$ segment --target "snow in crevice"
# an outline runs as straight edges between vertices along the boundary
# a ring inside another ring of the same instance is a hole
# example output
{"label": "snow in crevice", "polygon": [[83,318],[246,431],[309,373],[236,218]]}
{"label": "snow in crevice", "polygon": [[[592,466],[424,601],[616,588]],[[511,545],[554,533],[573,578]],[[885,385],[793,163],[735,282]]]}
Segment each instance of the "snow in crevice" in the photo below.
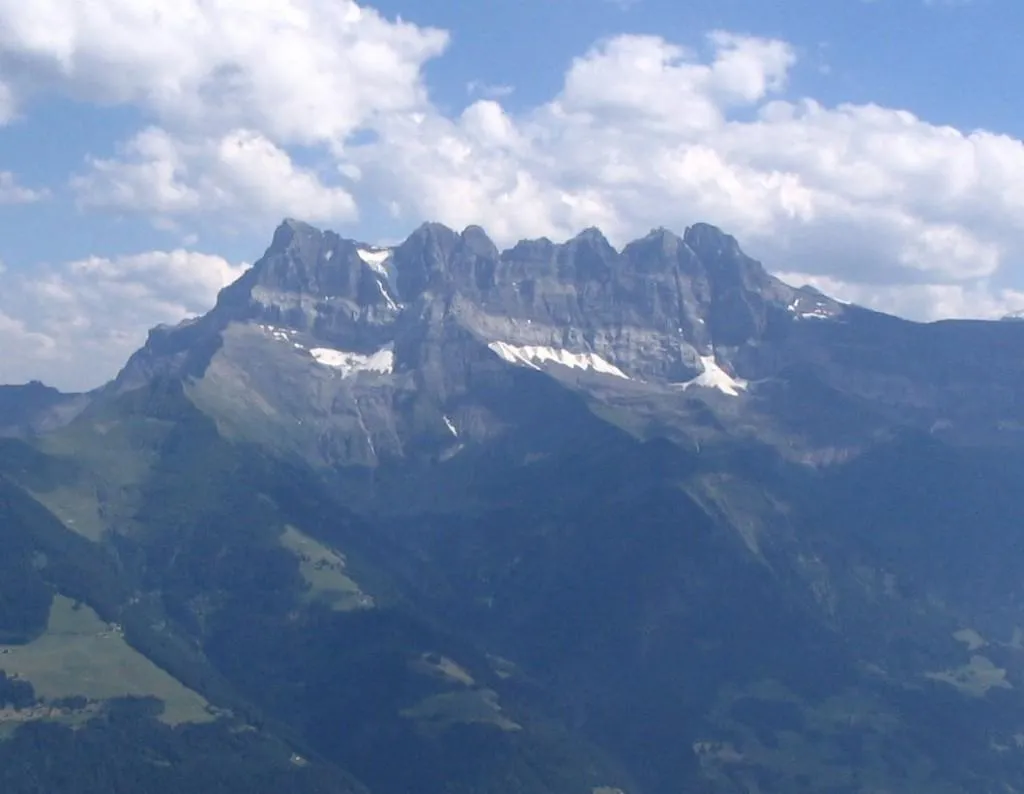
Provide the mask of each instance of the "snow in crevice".
{"label": "snow in crevice", "polygon": [[333,258],[334,254],[334,250],[333,249],[329,249],[324,253],[324,257],[325,261],[329,261]]}
{"label": "snow in crevice", "polygon": [[309,350],[310,355],[320,364],[340,371],[343,378],[361,372],[372,372],[380,374],[391,374],[394,370],[394,353],[392,347],[388,346],[369,355],[326,348],[313,348]]}
{"label": "snow in crevice", "polygon": [[390,249],[379,249],[375,250],[365,249],[357,249],[356,253],[362,261],[368,265],[375,273],[385,278],[389,278],[389,272],[387,265],[391,257],[392,253]]}
{"label": "snow in crevice", "polygon": [[389,307],[396,310],[400,308],[393,296],[397,294],[394,281],[394,274],[390,266],[392,254],[391,249],[365,249],[359,248],[356,252],[359,257],[370,269],[374,274],[377,280],[378,286]]}
{"label": "snow in crevice", "polygon": [[747,390],[749,383],[745,380],[731,376],[716,362],[715,356],[700,356],[704,371],[692,380],[677,385],[684,390],[694,386],[704,388],[716,389],[730,396],[739,396],[739,392]]}
{"label": "snow in crevice", "polygon": [[384,280],[378,274],[376,282],[382,296],[385,300],[389,308],[397,311],[399,308],[398,304],[394,301]]}
{"label": "snow in crevice", "polygon": [[617,367],[594,353],[574,353],[561,349],[543,346],[517,346],[502,342],[491,342],[488,347],[496,354],[510,363],[525,366],[539,370],[544,363],[554,363],[570,368],[594,371],[624,379],[628,379],[627,375]]}
{"label": "snow in crevice", "polygon": [[447,415],[443,417],[446,426],[453,436],[458,437],[458,432],[453,422]]}

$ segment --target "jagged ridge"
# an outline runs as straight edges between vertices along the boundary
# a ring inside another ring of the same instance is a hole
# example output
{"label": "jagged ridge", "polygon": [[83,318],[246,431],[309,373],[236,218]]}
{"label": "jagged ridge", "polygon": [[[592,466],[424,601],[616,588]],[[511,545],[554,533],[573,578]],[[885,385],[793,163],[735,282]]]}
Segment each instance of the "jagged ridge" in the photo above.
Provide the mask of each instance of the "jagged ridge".
{"label": "jagged ridge", "polygon": [[221,322],[249,321],[310,333],[346,351],[368,355],[395,341],[408,319],[451,314],[483,341],[597,356],[635,379],[688,382],[708,368],[702,361],[709,358],[728,371],[735,368],[731,360],[737,348],[762,338],[774,324],[802,317],[833,317],[842,313],[841,305],[812,290],[791,288],[768,274],[761,265],[743,254],[734,238],[707,224],[692,225],[682,237],[660,228],[616,251],[598,229],[588,229],[561,245],[547,239],[525,240],[501,252],[480,227],[472,226],[459,233],[437,223],[425,223],[394,249],[379,249],[290,219],[280,225],[267,252],[243,278],[223,292],[213,313]]}

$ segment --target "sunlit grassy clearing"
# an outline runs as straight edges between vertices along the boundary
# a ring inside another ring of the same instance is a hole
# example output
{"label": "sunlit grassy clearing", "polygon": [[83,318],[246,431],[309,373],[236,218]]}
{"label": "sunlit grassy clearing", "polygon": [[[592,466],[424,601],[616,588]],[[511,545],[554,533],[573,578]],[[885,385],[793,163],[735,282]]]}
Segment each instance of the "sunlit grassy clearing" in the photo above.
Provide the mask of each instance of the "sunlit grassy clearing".
{"label": "sunlit grassy clearing", "polygon": [[58,595],[54,600],[46,633],[25,646],[0,646],[0,669],[29,681],[38,695],[48,701],[79,695],[95,701],[127,696],[154,696],[166,704],[161,720],[169,724],[209,721],[213,718],[204,699],[169,675],[127,644],[116,627],[102,621],[92,609],[84,605],[76,607],[70,599]]}
{"label": "sunlit grassy clearing", "polygon": [[282,545],[299,559],[301,574],[309,586],[308,599],[325,603],[335,610],[344,611],[373,607],[373,598],[362,592],[358,584],[346,574],[346,562],[343,556],[293,527],[288,525],[281,538]]}

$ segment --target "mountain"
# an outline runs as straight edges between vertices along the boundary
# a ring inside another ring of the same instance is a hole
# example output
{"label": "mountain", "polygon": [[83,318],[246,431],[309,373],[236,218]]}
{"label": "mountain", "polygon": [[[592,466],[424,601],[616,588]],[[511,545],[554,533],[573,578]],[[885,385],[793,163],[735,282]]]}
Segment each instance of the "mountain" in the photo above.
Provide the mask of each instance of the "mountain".
{"label": "mountain", "polygon": [[1024,790],[1024,589],[1021,584],[1024,456],[1024,324],[992,322],[911,323],[783,284],[720,229],[698,223],[679,236],[661,228],[619,250],[592,228],[561,244],[539,238],[500,252],[481,229],[425,224],[393,249],[371,246],[288,219],[277,229],[267,253],[200,318],[155,330],[112,382],[87,395],[0,390],[0,561],[0,701],[1,752],[25,759],[4,791],[211,790],[266,790],[405,792],[843,793],[968,794]]}
{"label": "mountain", "polygon": [[0,386],[0,436],[9,436],[40,433],[67,423],[89,402],[88,395],[62,393],[37,381],[34,381],[23,385],[11,386]]}

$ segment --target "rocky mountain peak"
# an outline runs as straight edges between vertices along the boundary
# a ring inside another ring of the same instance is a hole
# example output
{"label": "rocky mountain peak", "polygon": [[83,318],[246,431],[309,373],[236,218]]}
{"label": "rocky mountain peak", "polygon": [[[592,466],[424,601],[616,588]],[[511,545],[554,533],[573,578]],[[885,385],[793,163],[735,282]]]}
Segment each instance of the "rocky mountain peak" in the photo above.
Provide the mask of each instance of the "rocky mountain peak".
{"label": "rocky mountain peak", "polygon": [[687,228],[684,233],[682,240],[694,253],[711,281],[723,281],[729,286],[741,286],[747,291],[758,292],[770,287],[773,280],[760,262],[748,256],[741,248],[736,238],[709,224],[699,223]]}
{"label": "rocky mountain peak", "polygon": [[[320,348],[335,351],[335,358],[385,356],[397,369],[420,372],[427,355],[437,362],[451,357],[429,352],[424,340],[460,338],[459,344],[502,351],[502,358],[537,368],[554,362],[648,383],[686,384],[712,367],[740,380],[757,369],[757,345],[775,327],[809,316],[824,317],[841,310],[830,299],[786,286],[745,255],[734,238],[709,224],[695,224],[681,236],[661,227],[617,250],[600,230],[591,226],[561,244],[545,238],[524,240],[501,252],[479,225],[458,232],[440,223],[423,223],[396,247],[381,247],[345,238],[291,218],[280,223],[264,256],[239,281],[222,291],[214,312],[188,325],[154,334],[129,368],[143,379],[158,371],[200,372],[216,351],[225,328],[238,323],[289,339],[298,356]],[[434,380],[440,378],[438,366],[431,365]]]}
{"label": "rocky mountain peak", "polygon": [[292,218],[284,218],[275,230],[270,247],[273,250],[282,250],[287,249],[294,239],[305,237],[315,237],[323,234],[320,230],[303,221]]}
{"label": "rocky mountain peak", "polygon": [[649,233],[635,242],[643,245],[645,243],[651,246],[656,246],[667,254],[674,255],[684,243],[683,239],[673,231],[664,227],[658,227],[651,230]]}
{"label": "rocky mountain peak", "polygon": [[455,231],[440,223],[429,222],[421,225],[402,243],[395,250],[394,259],[399,293],[405,301],[412,300],[429,289],[440,289],[446,281],[450,263],[454,253],[462,245],[462,237]]}
{"label": "rocky mountain peak", "polygon": [[591,281],[606,282],[613,278],[614,271],[618,269],[620,257],[619,253],[610,243],[601,231],[594,226],[582,231],[560,248],[560,257],[573,279],[579,281]]}
{"label": "rocky mountain peak", "polygon": [[684,272],[691,273],[697,270],[695,264],[696,256],[690,247],[686,245],[681,237],[668,229],[661,227],[652,230],[645,236],[629,243],[622,252],[628,268],[639,274],[652,274],[678,268]]}
{"label": "rocky mountain peak", "polygon": [[496,260],[499,256],[499,250],[487,234],[483,228],[477,225],[470,225],[463,230],[460,236],[465,249],[482,258]]}
{"label": "rocky mountain peak", "polygon": [[718,227],[711,224],[700,222],[685,228],[682,239],[697,253],[703,255],[718,256],[725,252],[729,252],[734,254],[739,252],[739,244],[735,237],[726,233]]}
{"label": "rocky mountain peak", "polygon": [[415,229],[409,236],[398,248],[410,251],[425,252],[438,262],[445,262],[460,244],[461,236],[458,232],[443,224],[435,222],[425,222]]}
{"label": "rocky mountain peak", "polygon": [[580,232],[568,241],[567,246],[580,248],[587,247],[597,250],[615,252],[615,250],[600,229],[596,227],[588,227],[580,231]]}

